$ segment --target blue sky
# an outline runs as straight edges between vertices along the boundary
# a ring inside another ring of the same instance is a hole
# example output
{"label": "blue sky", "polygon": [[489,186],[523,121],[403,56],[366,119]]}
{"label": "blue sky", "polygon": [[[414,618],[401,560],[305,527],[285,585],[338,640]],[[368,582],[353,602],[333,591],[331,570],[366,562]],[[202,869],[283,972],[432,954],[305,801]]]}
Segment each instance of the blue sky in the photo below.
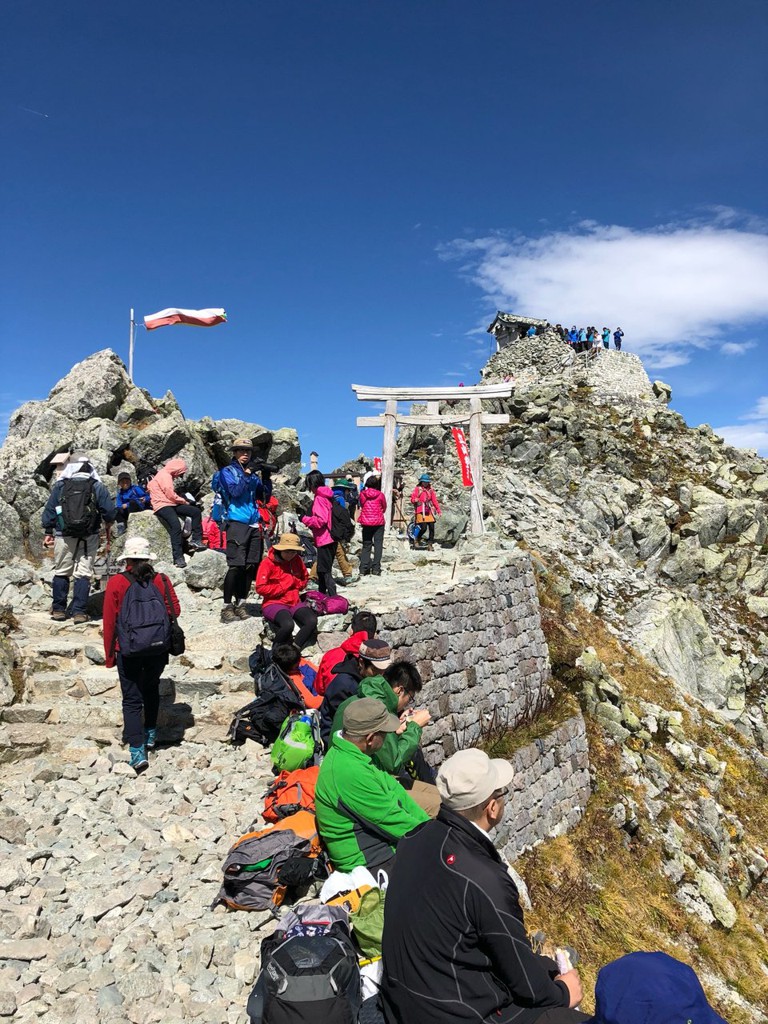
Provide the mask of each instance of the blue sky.
{"label": "blue sky", "polygon": [[355,415],[372,412],[355,402],[350,383],[425,385],[474,380],[489,351],[485,328],[499,306],[543,317],[624,327],[625,344],[674,387],[673,405],[692,423],[707,421],[768,452],[766,136],[768,17],[763,0],[645,0],[388,1],[231,0],[216,4],[190,0],[123,5],[6,0],[0,19],[4,40],[0,111],[3,328],[0,412],[46,393],[74,362],[107,345],[127,356],[128,309],[142,316],[166,307],[226,307],[230,323],[206,331],[173,326],[137,335],[136,379],[156,395],[171,387],[188,416],[230,416],[299,429],[305,453],[316,447],[326,469],[361,451],[377,455],[381,434],[354,428]]}

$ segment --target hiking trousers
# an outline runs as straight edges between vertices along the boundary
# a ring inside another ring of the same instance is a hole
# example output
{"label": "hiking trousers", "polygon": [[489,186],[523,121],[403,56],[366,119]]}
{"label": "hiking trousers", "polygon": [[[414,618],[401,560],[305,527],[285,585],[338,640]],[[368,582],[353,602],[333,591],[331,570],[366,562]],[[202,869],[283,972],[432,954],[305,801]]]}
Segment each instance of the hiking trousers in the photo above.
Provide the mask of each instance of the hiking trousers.
{"label": "hiking trousers", "polygon": [[[301,650],[309,644],[317,629],[317,615],[312,608],[303,603],[292,609],[282,606],[272,615],[266,614],[265,618],[272,621],[275,627],[274,644],[285,643],[291,641]],[[295,623],[299,628],[294,638],[293,634]]]}
{"label": "hiking trousers", "polygon": [[318,588],[320,592],[329,596],[336,596],[337,592],[332,573],[333,561],[337,546],[337,542],[332,542],[326,545],[321,545],[317,547],[317,559],[316,563],[317,573]]}
{"label": "hiking trousers", "polygon": [[[347,557],[345,548],[342,541],[334,542],[335,546],[334,554],[340,570],[343,576],[346,577],[353,574],[353,568]],[[316,561],[312,567],[309,576],[310,580],[316,580],[318,573],[318,562]]]}
{"label": "hiking trousers", "polygon": [[[378,575],[381,571],[381,563],[384,537],[385,525],[362,525],[362,550],[360,560],[360,574],[367,574],[371,572]],[[371,552],[373,548],[373,557],[371,560]]]}
{"label": "hiking trousers", "polygon": [[173,561],[177,561],[183,558],[183,540],[181,519],[188,517],[192,520],[191,541],[195,544],[202,545],[202,513],[200,507],[184,504],[168,506],[154,512],[170,535]]}
{"label": "hiking trousers", "polygon": [[116,662],[122,695],[122,705],[124,725],[123,740],[135,748],[144,744],[144,729],[156,728],[159,708],[159,681],[168,662],[168,654],[141,655],[124,658],[118,650],[116,654]]}

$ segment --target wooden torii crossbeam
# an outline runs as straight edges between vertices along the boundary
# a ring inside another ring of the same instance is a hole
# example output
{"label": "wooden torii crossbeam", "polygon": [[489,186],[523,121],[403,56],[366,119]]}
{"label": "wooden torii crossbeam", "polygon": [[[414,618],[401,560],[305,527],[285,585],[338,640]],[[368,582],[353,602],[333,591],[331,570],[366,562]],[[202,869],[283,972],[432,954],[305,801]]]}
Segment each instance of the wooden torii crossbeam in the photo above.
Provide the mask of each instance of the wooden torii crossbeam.
{"label": "wooden torii crossbeam", "polygon": [[[471,505],[471,534],[483,534],[482,451],[482,425],[509,424],[509,414],[483,413],[482,400],[509,398],[513,394],[512,384],[498,384],[460,387],[393,388],[389,387],[379,388],[353,384],[352,389],[360,401],[385,401],[385,410],[382,415],[358,417],[356,422],[359,427],[384,427],[384,438],[382,464],[382,490],[386,497],[388,510],[391,515],[395,458],[396,430],[398,425],[431,425],[454,426],[468,424],[470,461],[474,483]],[[420,414],[398,414],[397,406],[398,401],[426,403],[427,412]],[[438,404],[442,402],[468,401],[470,410],[440,413]]]}

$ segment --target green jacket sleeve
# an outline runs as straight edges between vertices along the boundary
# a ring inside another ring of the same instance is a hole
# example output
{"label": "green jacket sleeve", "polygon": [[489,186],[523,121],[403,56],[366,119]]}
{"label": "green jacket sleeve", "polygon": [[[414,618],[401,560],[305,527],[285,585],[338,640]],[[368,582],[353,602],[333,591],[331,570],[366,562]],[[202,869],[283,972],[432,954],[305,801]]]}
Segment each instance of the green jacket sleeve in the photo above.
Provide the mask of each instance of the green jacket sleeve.
{"label": "green jacket sleeve", "polygon": [[399,774],[403,767],[413,756],[421,741],[422,729],[417,723],[410,721],[402,734],[387,734],[382,748],[373,755],[373,761],[381,770],[393,775]]}
{"label": "green jacket sleeve", "polygon": [[347,780],[346,792],[339,796],[339,806],[353,817],[366,824],[370,831],[379,833],[382,838],[398,839],[421,823],[428,820],[428,816],[415,802],[406,790],[391,776],[371,765],[371,772],[357,775],[352,779]]}

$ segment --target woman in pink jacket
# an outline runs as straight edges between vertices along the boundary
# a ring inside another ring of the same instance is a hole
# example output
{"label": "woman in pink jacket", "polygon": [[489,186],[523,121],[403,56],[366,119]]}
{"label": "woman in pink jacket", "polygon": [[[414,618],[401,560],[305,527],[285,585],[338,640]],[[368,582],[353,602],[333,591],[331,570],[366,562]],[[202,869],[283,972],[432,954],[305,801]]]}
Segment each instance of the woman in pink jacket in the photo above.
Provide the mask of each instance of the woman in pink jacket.
{"label": "woman in pink jacket", "polygon": [[[368,480],[360,495],[360,514],[359,519],[362,529],[362,549],[360,561],[360,575],[381,575],[381,563],[387,504],[386,496],[381,492],[381,477],[372,475]],[[371,564],[371,550],[373,546],[373,560]]]}
{"label": "woman in pink jacket", "polygon": [[331,534],[332,508],[333,494],[330,488],[325,485],[325,478],[321,472],[313,470],[305,477],[305,489],[313,494],[313,501],[310,513],[301,517],[301,522],[311,530],[317,551],[317,572],[318,588],[321,593],[336,597],[336,588],[332,574],[333,561],[336,550],[336,543]]}
{"label": "woman in pink jacket", "polygon": [[430,476],[424,472],[419,478],[418,482],[411,495],[410,502],[414,507],[416,524],[418,531],[414,546],[418,547],[423,537],[427,534],[427,550],[431,551],[434,543],[435,520],[437,516],[441,515],[441,509],[435,492],[431,486]]}
{"label": "woman in pink jacket", "polygon": [[202,513],[199,507],[188,504],[187,499],[176,492],[174,482],[186,473],[187,465],[183,459],[170,459],[147,484],[153,511],[170,535],[174,565],[183,568],[186,564],[183,553],[183,544],[181,519],[189,517],[192,523],[192,529],[190,546],[193,551],[203,550],[205,546],[202,537]]}

